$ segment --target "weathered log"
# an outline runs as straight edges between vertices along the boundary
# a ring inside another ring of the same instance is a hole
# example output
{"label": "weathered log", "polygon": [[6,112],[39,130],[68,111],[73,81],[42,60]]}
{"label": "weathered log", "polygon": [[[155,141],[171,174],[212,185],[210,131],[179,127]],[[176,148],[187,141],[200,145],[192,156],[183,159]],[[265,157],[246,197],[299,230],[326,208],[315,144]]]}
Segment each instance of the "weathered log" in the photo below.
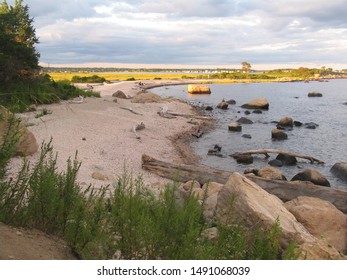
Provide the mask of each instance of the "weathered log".
{"label": "weathered log", "polygon": [[258,150],[251,150],[240,152],[235,153],[229,156],[235,157],[233,156],[238,155],[246,155],[259,154],[263,154],[267,157],[269,157],[269,155],[267,154],[272,153],[283,154],[300,158],[309,160],[312,163],[316,162],[319,164],[324,164],[324,162],[320,160],[310,156],[302,155],[294,153],[287,152],[275,149],[262,149]]}
{"label": "weathered log", "polygon": [[[292,182],[272,180],[262,178],[252,175],[245,175],[251,180],[268,192],[279,197],[283,202],[288,201],[300,196],[305,196],[316,197],[330,202],[343,212],[347,214],[347,191],[319,186],[306,182],[302,182],[296,181]],[[208,167],[201,165],[190,165],[170,163],[157,160],[147,155],[142,155],[142,168],[163,177],[180,182],[186,182],[190,180],[195,180],[202,184],[209,182],[215,182],[224,184],[233,172]]]}
{"label": "weathered log", "polygon": [[141,115],[142,117],[142,114],[135,111],[131,108],[121,107],[119,108],[125,110],[132,112],[131,113],[138,115]]}

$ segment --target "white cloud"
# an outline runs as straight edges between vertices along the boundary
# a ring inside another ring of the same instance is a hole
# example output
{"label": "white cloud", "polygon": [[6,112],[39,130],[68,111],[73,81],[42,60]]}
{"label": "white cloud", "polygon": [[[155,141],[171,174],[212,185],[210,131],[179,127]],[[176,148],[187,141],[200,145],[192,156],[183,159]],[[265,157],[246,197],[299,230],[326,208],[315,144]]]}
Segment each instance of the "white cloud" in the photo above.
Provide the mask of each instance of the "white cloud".
{"label": "white cloud", "polygon": [[30,14],[35,17],[35,26],[41,43],[38,47],[43,61],[51,63],[104,62],[131,63],[208,64],[214,65],[237,64],[244,60],[259,64],[284,63],[290,64],[296,62],[320,64],[322,59],[321,49],[330,53],[324,56],[332,63],[339,63],[342,57],[346,57],[347,23],[344,18],[347,13],[346,0],[336,0],[328,2],[320,0],[295,0],[291,1],[279,0],[264,1],[258,0],[156,0],[132,0],[128,1],[96,0],[62,0],[58,1],[23,0],[30,8]]}

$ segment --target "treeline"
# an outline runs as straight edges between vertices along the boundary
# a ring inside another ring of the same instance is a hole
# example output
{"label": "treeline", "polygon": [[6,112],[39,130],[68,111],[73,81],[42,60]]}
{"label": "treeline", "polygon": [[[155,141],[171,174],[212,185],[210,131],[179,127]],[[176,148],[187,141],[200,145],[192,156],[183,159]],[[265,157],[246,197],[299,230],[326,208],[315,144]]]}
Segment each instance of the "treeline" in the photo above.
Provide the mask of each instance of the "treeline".
{"label": "treeline", "polygon": [[24,111],[32,104],[43,104],[55,102],[63,99],[67,99],[81,95],[91,95],[91,92],[85,92],[72,86],[69,81],[54,82],[49,75],[42,74],[39,64],[39,59],[40,55],[35,46],[39,41],[36,35],[36,31],[33,25],[33,20],[29,14],[29,7],[23,4],[23,0],[16,0],[13,6],[9,5],[6,0],[0,3],[0,105],[3,105],[13,111]]}

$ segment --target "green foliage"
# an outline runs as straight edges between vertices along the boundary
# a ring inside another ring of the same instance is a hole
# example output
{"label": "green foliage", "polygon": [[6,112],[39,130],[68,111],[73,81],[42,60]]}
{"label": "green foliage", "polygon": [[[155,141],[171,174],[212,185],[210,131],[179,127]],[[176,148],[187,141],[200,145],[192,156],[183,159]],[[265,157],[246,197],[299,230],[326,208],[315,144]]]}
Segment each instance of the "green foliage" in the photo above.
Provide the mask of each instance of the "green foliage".
{"label": "green foliage", "polygon": [[38,39],[35,34],[35,30],[33,27],[33,20],[29,15],[29,9],[27,5],[23,5],[22,0],[16,0],[14,6],[10,6],[4,1],[0,5],[0,78],[2,82],[0,87],[4,88],[13,83],[19,80],[30,80],[36,75],[39,68],[38,62],[39,54],[35,48],[35,44],[38,43]]}
{"label": "green foliage", "polygon": [[15,151],[16,146],[19,140],[19,136],[18,131],[19,120],[14,117],[14,115],[6,116],[0,112],[0,122],[2,122],[5,126],[5,128],[2,135],[0,135],[0,180],[2,180],[6,172],[6,166],[9,160],[13,155]]}
{"label": "green foliage", "polygon": [[106,79],[97,75],[87,76],[80,76],[76,75],[72,77],[71,82],[76,83],[102,83],[106,81]]}
{"label": "green foliage", "polygon": [[29,83],[27,82],[19,82],[2,91],[0,89],[0,105],[7,107],[12,111],[17,112],[25,111],[31,104],[49,104],[77,97],[80,95],[85,97],[92,96],[100,97],[100,94],[90,91],[84,91],[77,88],[67,81],[62,81],[56,82],[52,80],[49,75],[41,75]]}
{"label": "green foliage", "polygon": [[25,160],[17,178],[6,181],[0,181],[0,221],[17,226],[37,228],[45,232],[63,237],[82,259],[109,259],[118,249],[124,259],[276,259],[284,257],[295,259],[294,244],[283,256],[279,243],[281,232],[277,222],[269,231],[256,228],[250,231],[240,224],[235,224],[228,226],[218,224],[219,234],[217,241],[204,240],[201,234],[207,226],[204,222],[202,213],[203,209],[194,195],[190,195],[186,200],[176,200],[176,185],[168,185],[158,198],[146,189],[141,177],[134,179],[126,173],[116,181],[113,187],[103,187],[97,190],[90,186],[83,192],[76,180],[78,171],[81,165],[77,160],[77,153],[73,160],[68,159],[66,172],[58,172],[57,167],[57,157],[53,152],[52,145],[42,143],[40,159],[32,166]]}
{"label": "green foliage", "polygon": [[131,78],[127,78],[126,81],[135,81],[137,80],[133,77],[129,77]]}

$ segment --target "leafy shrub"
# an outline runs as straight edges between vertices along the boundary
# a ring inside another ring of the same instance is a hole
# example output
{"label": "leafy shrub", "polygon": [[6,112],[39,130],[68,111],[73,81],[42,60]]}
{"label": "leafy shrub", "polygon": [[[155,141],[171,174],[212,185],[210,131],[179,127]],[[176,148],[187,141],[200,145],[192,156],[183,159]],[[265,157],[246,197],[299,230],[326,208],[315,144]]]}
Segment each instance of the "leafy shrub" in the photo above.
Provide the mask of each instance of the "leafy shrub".
{"label": "leafy shrub", "polygon": [[37,228],[45,232],[63,237],[82,259],[110,259],[118,249],[124,259],[261,259],[296,258],[293,243],[283,255],[279,245],[280,229],[277,222],[270,231],[259,229],[250,231],[244,228],[241,224],[229,226],[217,225],[219,232],[219,237],[217,241],[209,241],[201,238],[201,233],[207,226],[203,221],[202,208],[193,194],[179,204],[175,197],[176,185],[168,185],[158,199],[144,187],[144,183],[141,177],[134,178],[126,173],[116,181],[113,187],[108,186],[95,190],[91,185],[83,192],[76,180],[81,163],[77,162],[77,153],[73,160],[68,158],[66,172],[57,171],[57,158],[50,143],[42,144],[40,157],[36,163],[32,166],[25,160],[17,178],[6,181],[0,181],[0,221],[17,226]]}
{"label": "leafy shrub", "polygon": [[80,76],[76,75],[71,78],[71,82],[76,83],[102,83],[106,81],[106,79],[97,75],[87,76]]}
{"label": "leafy shrub", "polygon": [[129,77],[131,78],[127,78],[126,81],[135,81],[137,80],[133,77]]}

